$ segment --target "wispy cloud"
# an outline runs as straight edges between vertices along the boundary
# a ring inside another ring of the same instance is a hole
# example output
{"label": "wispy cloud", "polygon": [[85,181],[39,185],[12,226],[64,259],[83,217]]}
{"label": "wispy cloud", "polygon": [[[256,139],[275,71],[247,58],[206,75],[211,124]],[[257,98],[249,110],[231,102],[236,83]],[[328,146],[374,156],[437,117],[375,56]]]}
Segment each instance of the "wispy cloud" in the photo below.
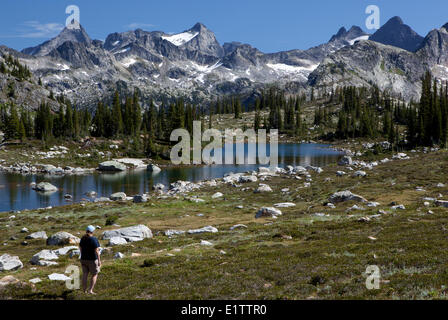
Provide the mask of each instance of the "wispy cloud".
{"label": "wispy cloud", "polygon": [[26,38],[46,38],[54,36],[58,34],[64,27],[61,23],[41,23],[38,21],[27,21],[23,23],[21,28],[17,37]]}
{"label": "wispy cloud", "polygon": [[156,26],[152,24],[142,23],[134,22],[125,26],[126,28],[130,29],[147,28],[151,28]]}
{"label": "wispy cloud", "polygon": [[47,38],[55,36],[65,27],[61,23],[41,23],[38,21],[27,21],[20,24],[19,27],[15,28],[15,34],[4,35],[0,35],[0,38]]}

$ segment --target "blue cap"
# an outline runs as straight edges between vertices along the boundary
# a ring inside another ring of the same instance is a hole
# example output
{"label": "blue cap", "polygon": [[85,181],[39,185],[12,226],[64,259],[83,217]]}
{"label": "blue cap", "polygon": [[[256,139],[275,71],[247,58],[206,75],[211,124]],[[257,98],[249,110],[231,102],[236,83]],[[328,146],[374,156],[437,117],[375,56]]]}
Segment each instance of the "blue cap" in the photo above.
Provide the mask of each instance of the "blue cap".
{"label": "blue cap", "polygon": [[91,225],[87,227],[86,230],[88,232],[93,233],[95,231],[95,227]]}

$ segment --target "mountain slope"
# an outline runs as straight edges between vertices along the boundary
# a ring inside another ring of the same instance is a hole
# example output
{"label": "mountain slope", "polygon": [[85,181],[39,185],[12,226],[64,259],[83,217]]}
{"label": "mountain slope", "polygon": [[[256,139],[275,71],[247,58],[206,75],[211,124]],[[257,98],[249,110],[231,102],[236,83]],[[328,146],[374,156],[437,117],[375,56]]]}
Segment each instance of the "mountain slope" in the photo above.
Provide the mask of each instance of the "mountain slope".
{"label": "mountain slope", "polygon": [[[423,40],[397,17],[389,21],[371,37],[355,25],[349,29],[342,28],[325,43],[307,50],[292,50],[273,53],[264,53],[250,45],[236,42],[220,44],[212,31],[200,23],[180,33],[168,34],[161,31],[148,32],[140,29],[108,35],[105,41],[92,40],[82,27],[78,30],[65,29],[56,37],[38,46],[14,53],[22,63],[27,65],[37,78],[41,78],[45,87],[57,94],[63,94],[77,105],[95,108],[98,99],[110,98],[117,88],[123,93],[131,93],[136,86],[142,92],[143,106],[151,99],[158,101],[184,96],[189,101],[201,103],[225,94],[239,94],[247,97],[270,84],[290,90],[294,93],[305,93],[313,87],[334,87],[338,85],[376,85],[397,94],[403,94],[408,100],[419,96],[420,76],[428,69],[441,79],[447,78],[448,26],[431,32]],[[383,44],[379,42],[391,43],[395,46]]]}
{"label": "mountain slope", "polygon": [[435,77],[443,81],[448,80],[448,30],[445,26],[440,29],[431,31],[415,53],[406,50],[372,41],[366,41],[358,43],[351,47],[346,47],[333,54],[329,55],[309,77],[308,85],[319,87],[334,87],[338,85],[352,85],[356,86],[371,85],[376,85],[383,90],[390,90],[391,94],[401,94],[406,100],[417,99],[421,91],[421,78],[427,70],[431,71]]}
{"label": "mountain slope", "polygon": [[131,90],[135,87],[140,88],[144,97],[155,96],[173,97],[181,96],[200,101],[224,94],[248,94],[268,84],[293,87],[303,90],[309,75],[329,53],[334,52],[345,46],[349,46],[358,40],[365,40],[368,36],[358,27],[352,27],[348,32],[344,27],[326,43],[308,50],[295,50],[266,54],[247,44],[235,43],[220,45],[213,32],[201,23],[197,23],[193,27],[178,34],[169,34],[159,31],[150,32],[139,29],[127,32],[110,34],[105,41],[91,40],[82,27],[78,30],[65,29],[56,37],[36,47],[23,50],[22,61],[56,93],[62,93],[79,105],[94,106],[99,98],[109,96],[118,87],[124,90]]}
{"label": "mountain slope", "polygon": [[25,48],[27,49],[22,50],[23,53],[36,56],[44,56],[48,54],[52,51],[60,46],[67,41],[71,41],[85,44],[89,45],[92,41],[82,26],[78,29],[72,29],[64,28],[60,34],[54,38],[39,45],[35,47]]}

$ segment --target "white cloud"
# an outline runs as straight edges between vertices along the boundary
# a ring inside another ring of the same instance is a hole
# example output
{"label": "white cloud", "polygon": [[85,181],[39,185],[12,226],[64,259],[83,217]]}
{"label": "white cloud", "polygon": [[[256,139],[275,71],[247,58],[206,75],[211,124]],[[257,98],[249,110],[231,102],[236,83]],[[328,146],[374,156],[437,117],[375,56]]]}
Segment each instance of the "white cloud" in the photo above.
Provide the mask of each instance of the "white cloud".
{"label": "white cloud", "polygon": [[155,25],[151,24],[143,23],[133,22],[135,23],[131,23],[125,26],[126,28],[130,29],[147,28],[155,27]]}
{"label": "white cloud", "polygon": [[46,38],[55,36],[65,27],[59,23],[41,23],[38,21],[27,21],[22,24],[24,27],[20,30],[20,34],[16,37],[29,38]]}

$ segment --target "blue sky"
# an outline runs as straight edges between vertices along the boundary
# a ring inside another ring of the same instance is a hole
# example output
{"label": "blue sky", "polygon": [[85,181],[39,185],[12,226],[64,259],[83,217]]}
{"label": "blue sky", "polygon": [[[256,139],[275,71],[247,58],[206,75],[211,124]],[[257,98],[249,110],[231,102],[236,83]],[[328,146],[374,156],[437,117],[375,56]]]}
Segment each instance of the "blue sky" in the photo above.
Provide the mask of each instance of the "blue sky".
{"label": "blue sky", "polygon": [[215,33],[219,42],[238,41],[248,43],[265,52],[272,52],[293,49],[305,49],[326,42],[342,26],[348,28],[353,25],[358,25],[364,29],[367,16],[364,11],[368,5],[377,5],[381,11],[381,25],[397,14],[417,32],[424,36],[431,30],[440,27],[448,22],[448,0],[409,1],[401,0],[343,0],[339,1],[323,0],[304,1],[300,0],[228,0],[224,1],[208,0],[128,0],[124,1],[86,0],[5,0],[1,2],[0,21],[0,43],[19,50],[36,45],[56,35],[65,23],[68,16],[65,12],[66,7],[73,4],[79,6],[81,23],[92,38],[104,40],[108,34],[134,29],[138,27],[148,31],[159,30],[169,33],[180,32],[190,28],[197,22],[202,22]]}

